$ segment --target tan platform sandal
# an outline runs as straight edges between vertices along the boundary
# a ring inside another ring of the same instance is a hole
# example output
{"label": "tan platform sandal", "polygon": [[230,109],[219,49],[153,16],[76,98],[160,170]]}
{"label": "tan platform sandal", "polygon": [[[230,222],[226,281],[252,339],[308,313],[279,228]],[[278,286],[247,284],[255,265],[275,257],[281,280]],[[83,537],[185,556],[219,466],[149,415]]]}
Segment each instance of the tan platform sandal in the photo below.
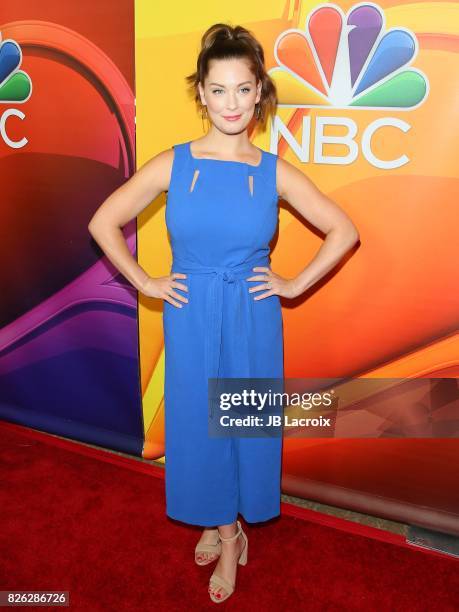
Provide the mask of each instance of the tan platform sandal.
{"label": "tan platform sandal", "polygon": [[[231,584],[226,580],[214,572],[210,579],[209,586],[214,588],[223,587],[228,595],[222,597],[218,597],[211,592],[209,592],[210,598],[216,603],[220,603],[228,599],[235,589],[235,584]],[[248,555],[248,539],[245,533],[242,529],[240,521],[237,519],[237,533],[233,536],[225,538],[220,535],[220,541],[231,541],[237,539],[241,534],[245,542],[245,545],[241,552],[238,560],[238,564],[243,565],[247,565]]]}
{"label": "tan platform sandal", "polygon": [[[221,543],[219,534],[218,529],[214,530],[217,535],[217,542],[214,544],[198,543],[195,548],[195,561],[197,565],[204,566],[216,561],[221,553]],[[212,558],[208,558],[203,561],[198,561],[197,557],[199,553],[210,553],[218,555]]]}

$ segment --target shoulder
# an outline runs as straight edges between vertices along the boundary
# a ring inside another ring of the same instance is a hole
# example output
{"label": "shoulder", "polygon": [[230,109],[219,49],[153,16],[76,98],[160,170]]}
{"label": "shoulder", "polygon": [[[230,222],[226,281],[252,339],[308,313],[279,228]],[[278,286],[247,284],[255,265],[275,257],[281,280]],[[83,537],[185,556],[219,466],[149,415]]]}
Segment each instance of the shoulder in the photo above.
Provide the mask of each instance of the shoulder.
{"label": "shoulder", "polygon": [[299,183],[306,183],[310,181],[301,170],[289,162],[277,156],[276,171],[277,192],[279,196],[283,198],[287,198],[291,187]]}
{"label": "shoulder", "polygon": [[157,154],[147,160],[138,170],[142,169],[148,172],[157,171],[162,168],[166,168],[172,164],[174,157],[174,150],[172,146],[171,148],[158,152]]}
{"label": "shoulder", "polygon": [[146,180],[150,180],[156,184],[161,190],[168,191],[174,159],[174,148],[178,145],[173,145],[172,147],[161,151],[146,161],[136,172],[140,173],[145,176]]}

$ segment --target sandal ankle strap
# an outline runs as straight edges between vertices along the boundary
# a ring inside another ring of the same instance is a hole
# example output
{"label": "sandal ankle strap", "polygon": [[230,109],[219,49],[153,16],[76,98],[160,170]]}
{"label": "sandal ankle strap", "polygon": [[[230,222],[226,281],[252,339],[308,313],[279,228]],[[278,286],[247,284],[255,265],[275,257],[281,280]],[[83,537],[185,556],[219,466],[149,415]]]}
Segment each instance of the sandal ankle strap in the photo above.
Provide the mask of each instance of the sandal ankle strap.
{"label": "sandal ankle strap", "polygon": [[220,540],[225,542],[235,540],[241,534],[242,530],[241,525],[239,519],[237,522],[237,531],[235,535],[231,536],[226,538],[221,536],[219,531]]}

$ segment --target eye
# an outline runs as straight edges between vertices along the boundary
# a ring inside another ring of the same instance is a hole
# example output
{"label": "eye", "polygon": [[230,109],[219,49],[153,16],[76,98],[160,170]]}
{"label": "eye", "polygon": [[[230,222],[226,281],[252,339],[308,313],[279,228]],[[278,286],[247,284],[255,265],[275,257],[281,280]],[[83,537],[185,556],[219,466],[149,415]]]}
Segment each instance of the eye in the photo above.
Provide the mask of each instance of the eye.
{"label": "eye", "polygon": [[215,93],[219,91],[224,91],[221,89],[215,89],[211,91],[213,92],[211,93]]}
{"label": "eye", "polygon": [[242,88],[241,89],[241,90],[245,90],[249,92],[252,90],[248,87],[244,87]]}

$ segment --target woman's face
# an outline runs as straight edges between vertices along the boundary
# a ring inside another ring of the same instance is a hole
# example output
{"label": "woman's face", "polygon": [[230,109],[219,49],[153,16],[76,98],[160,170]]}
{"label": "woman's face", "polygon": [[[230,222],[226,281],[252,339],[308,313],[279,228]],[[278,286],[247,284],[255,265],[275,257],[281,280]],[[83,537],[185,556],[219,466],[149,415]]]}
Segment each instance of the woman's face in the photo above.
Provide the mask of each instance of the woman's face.
{"label": "woman's face", "polygon": [[[239,58],[220,60],[211,60],[209,66],[209,72],[205,80],[204,89],[199,83],[199,88],[202,104],[207,105],[208,118],[222,131],[228,133],[238,133],[246,129],[254,114],[256,103],[260,101],[261,87],[261,81],[257,86],[255,77],[250,70],[246,60]],[[230,117],[236,117],[233,121]]]}

